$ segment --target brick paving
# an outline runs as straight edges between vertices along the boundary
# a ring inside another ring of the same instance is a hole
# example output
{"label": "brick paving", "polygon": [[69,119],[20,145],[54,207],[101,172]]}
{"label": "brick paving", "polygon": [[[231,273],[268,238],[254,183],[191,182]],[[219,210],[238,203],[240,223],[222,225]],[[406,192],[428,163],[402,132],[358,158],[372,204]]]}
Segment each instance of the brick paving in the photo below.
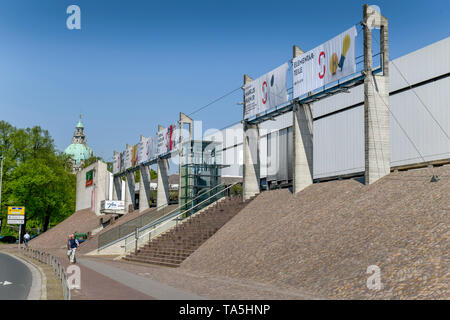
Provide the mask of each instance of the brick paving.
{"label": "brick paving", "polygon": [[[81,289],[79,290],[75,289],[71,290],[72,300],[153,300],[154,298],[138,291],[96,271],[90,268],[86,267],[79,263],[75,264],[80,267],[81,281]],[[69,267],[69,262],[66,254],[66,250],[60,249],[51,249],[46,251],[56,256],[65,268]],[[81,258],[83,256],[78,254],[77,259]]]}
{"label": "brick paving", "polygon": [[[181,270],[198,272],[207,275],[246,280],[269,284],[282,289],[306,290],[314,295],[336,299],[449,299],[449,293],[449,254],[450,166],[433,169],[441,179],[438,183],[430,183],[431,174],[429,169],[412,170],[389,175],[371,186],[365,186],[355,180],[333,181],[314,185],[294,196],[287,190],[265,192],[260,195],[201,247],[182,263]],[[366,270],[369,265],[380,266],[383,289],[377,292],[369,290],[366,285],[367,277]]]}
{"label": "brick paving", "polygon": [[122,269],[153,280],[169,286],[183,290],[202,297],[206,299],[217,300],[294,300],[317,299],[324,299],[327,297],[321,297],[310,294],[304,290],[294,289],[281,289],[275,286],[263,283],[241,279],[235,279],[227,277],[204,274],[197,272],[184,270],[180,268],[173,268],[134,262],[115,260],[111,257],[100,256],[96,257],[89,256],[90,260],[98,261],[116,268]]}

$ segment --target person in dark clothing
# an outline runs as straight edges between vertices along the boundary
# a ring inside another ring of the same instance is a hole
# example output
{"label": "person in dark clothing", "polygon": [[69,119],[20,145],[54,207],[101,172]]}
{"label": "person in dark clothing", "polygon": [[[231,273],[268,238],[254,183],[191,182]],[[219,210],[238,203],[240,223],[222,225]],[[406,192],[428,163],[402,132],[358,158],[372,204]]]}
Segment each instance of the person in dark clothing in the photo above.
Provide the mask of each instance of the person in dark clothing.
{"label": "person in dark clothing", "polygon": [[68,256],[70,260],[70,263],[76,263],[76,251],[79,246],[79,242],[78,241],[74,236],[74,234],[73,234],[69,236],[69,239],[67,245],[68,252]]}

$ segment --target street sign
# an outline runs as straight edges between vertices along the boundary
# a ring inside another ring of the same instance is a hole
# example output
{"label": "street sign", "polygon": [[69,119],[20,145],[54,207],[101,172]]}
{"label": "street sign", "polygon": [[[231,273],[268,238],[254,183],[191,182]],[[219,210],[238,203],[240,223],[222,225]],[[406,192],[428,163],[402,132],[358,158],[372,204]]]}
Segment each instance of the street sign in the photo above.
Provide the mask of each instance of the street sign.
{"label": "street sign", "polygon": [[21,206],[9,206],[8,209],[7,224],[17,224],[21,225],[24,224],[25,216],[25,207]]}
{"label": "street sign", "polygon": [[24,216],[25,214],[25,207],[19,207],[9,206],[8,209],[8,215],[19,215]]}

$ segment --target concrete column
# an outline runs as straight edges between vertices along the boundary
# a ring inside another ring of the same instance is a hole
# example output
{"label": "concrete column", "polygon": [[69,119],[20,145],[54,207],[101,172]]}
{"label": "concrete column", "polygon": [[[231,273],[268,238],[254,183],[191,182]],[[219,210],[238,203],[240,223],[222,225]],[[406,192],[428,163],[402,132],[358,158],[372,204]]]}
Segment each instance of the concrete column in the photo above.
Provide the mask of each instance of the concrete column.
{"label": "concrete column", "polygon": [[[121,195],[122,191],[121,177],[119,177],[113,176],[113,189],[112,200],[122,200],[122,199]],[[114,151],[114,158],[118,155],[118,151]]]}
{"label": "concrete column", "polygon": [[[368,5],[364,5],[364,67],[365,73],[364,88],[365,96],[364,102],[365,124],[365,181],[366,185],[371,184],[390,173],[390,138],[389,83],[388,23],[387,19],[375,11],[371,9]],[[372,27],[380,27],[380,43],[383,72],[379,75],[372,75]]]}
{"label": "concrete column", "polygon": [[293,119],[294,159],[293,182],[293,193],[295,194],[310,186],[313,182],[313,122],[311,109],[309,104],[301,105],[296,103],[293,109]]}
{"label": "concrete column", "polygon": [[122,177],[120,176],[116,177],[115,175],[113,178],[113,200],[123,200],[122,197]]}
{"label": "concrete column", "polygon": [[[260,172],[259,149],[260,138],[258,125],[249,125],[244,118],[243,129],[243,162],[244,160],[243,169],[243,202],[260,193]],[[244,75],[244,85],[254,80],[248,75]],[[244,102],[243,115],[245,115],[245,95],[244,98]]]}
{"label": "concrete column", "polygon": [[[158,159],[157,166],[158,164],[157,177],[157,207],[159,211],[168,205],[169,197],[169,159]],[[158,128],[158,132],[165,128],[159,125]]]}
{"label": "concrete column", "polygon": [[181,177],[182,169],[182,157],[183,159],[182,147],[184,140],[184,138],[182,134],[183,132],[183,125],[188,123],[189,127],[189,140],[190,142],[193,138],[193,120],[182,112],[180,112],[180,122],[179,120],[180,126],[179,148],[178,152],[179,160],[179,181],[178,198],[179,204],[181,203],[182,189],[181,191],[182,181],[182,175]]}
{"label": "concrete column", "polygon": [[243,169],[243,201],[245,201],[256,195],[260,193],[260,172],[259,149],[259,142],[260,138],[258,125],[250,125],[244,122],[243,158],[244,162]]}
{"label": "concrete column", "polygon": [[[150,196],[150,175],[149,166],[145,165],[140,165],[140,173],[139,194],[139,212],[142,212],[150,208],[149,204]],[[140,140],[142,141],[145,140],[145,136],[141,136]]]}
{"label": "concrete column", "polygon": [[[129,171],[127,172],[126,173],[126,177],[125,198],[125,212],[130,212],[129,207],[130,209],[130,205],[132,205],[134,211],[135,205],[135,175],[134,171]],[[131,146],[127,145],[127,149]]]}
{"label": "concrete column", "polygon": [[[295,103],[293,110],[293,133],[294,159],[293,182],[293,193],[295,194],[301,191],[313,183],[313,119],[310,105],[302,105]],[[293,47],[293,56],[294,58],[304,53],[305,52],[295,45]]]}

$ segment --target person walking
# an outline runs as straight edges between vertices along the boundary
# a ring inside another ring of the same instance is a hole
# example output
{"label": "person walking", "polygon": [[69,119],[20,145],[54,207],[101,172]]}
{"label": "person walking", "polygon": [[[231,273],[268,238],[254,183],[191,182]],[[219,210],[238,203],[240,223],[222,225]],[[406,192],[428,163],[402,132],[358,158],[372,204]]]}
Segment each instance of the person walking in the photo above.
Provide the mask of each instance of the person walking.
{"label": "person walking", "polygon": [[28,247],[28,243],[30,239],[30,236],[28,232],[26,232],[23,238],[24,239],[24,243],[26,247]]}
{"label": "person walking", "polygon": [[76,263],[76,251],[79,246],[79,242],[78,241],[75,237],[73,233],[69,236],[68,245],[67,243],[68,252],[68,256],[71,264]]}

